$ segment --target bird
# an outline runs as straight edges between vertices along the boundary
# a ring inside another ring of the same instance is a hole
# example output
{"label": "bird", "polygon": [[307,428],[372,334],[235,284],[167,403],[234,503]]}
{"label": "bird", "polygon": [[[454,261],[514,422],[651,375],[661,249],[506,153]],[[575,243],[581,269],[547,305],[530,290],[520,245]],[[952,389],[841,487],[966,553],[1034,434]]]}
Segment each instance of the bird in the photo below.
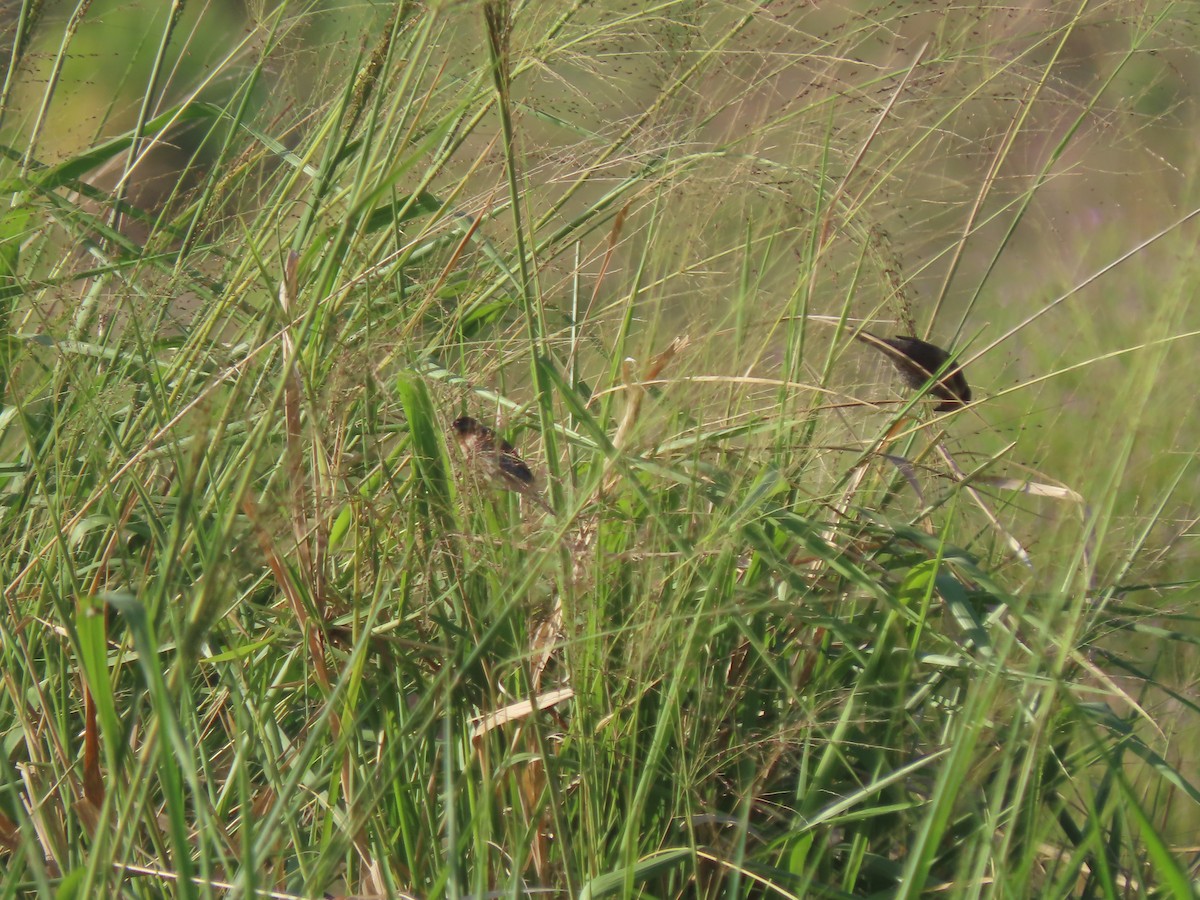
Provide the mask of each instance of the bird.
{"label": "bird", "polygon": [[853,336],[885,354],[901,374],[908,386],[920,389],[937,376],[935,380],[928,392],[942,401],[934,408],[941,413],[957,409],[971,401],[971,391],[961,367],[956,364],[947,366],[952,354],[938,346],[910,335],[897,335],[891,338],[882,337],[867,331],[859,331]]}
{"label": "bird", "polygon": [[460,416],[454,420],[451,427],[463,453],[474,469],[488,481],[510,491],[518,493],[532,500],[552,515],[555,511],[545,500],[535,486],[536,479],[528,465],[520,458],[512,444],[496,434],[494,430],[470,416]]}

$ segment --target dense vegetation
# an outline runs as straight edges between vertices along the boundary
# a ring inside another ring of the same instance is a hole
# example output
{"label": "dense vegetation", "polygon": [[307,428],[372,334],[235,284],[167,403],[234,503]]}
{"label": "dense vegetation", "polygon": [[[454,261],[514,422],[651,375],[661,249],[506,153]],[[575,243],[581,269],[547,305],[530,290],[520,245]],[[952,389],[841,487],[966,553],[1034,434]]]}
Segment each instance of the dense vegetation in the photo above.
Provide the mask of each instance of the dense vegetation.
{"label": "dense vegetation", "polygon": [[[1198,45],[1193,4],[761,4],[756,2],[269,4],[81,3],[69,10],[26,0],[4,26],[10,61],[0,91],[0,574],[6,611],[0,618],[0,896],[318,896],[1191,897],[1196,866],[1195,515],[1194,319]],[[974,402],[938,410],[856,335],[861,329],[933,339],[963,364]],[[460,414],[493,425],[538,476],[537,495],[452,439]]]}

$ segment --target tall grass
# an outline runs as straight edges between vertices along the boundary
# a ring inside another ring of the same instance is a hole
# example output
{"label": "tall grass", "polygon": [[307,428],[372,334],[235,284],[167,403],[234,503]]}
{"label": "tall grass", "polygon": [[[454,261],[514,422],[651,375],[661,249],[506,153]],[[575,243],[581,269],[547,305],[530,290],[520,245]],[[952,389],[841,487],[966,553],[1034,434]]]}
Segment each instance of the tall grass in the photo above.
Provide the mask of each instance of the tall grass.
{"label": "tall grass", "polygon": [[[1196,426],[1190,421],[1194,198],[1182,177],[1197,168],[1185,75],[1197,62],[1186,11],[1175,5],[779,8],[736,0],[648,5],[490,3],[336,7],[286,2],[229,24],[214,6],[131,19],[130,5],[81,4],[69,19],[23,3],[0,101],[2,152],[0,511],[2,530],[0,856],[2,896],[919,896],[1192,896],[1195,864],[1194,531]],[[958,347],[978,402],[938,415],[850,334],[863,326]],[[450,440],[449,423],[463,413],[495,425],[537,472],[555,515],[490,483]],[[99,95],[96,117],[64,129],[61,114]],[[115,23],[144,50],[107,43]]]}

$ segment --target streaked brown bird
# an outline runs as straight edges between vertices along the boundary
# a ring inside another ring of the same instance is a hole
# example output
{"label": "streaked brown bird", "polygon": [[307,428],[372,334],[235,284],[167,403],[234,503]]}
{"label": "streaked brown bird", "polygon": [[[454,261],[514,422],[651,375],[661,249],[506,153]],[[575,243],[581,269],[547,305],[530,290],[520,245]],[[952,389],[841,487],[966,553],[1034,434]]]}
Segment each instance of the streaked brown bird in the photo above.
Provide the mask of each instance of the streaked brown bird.
{"label": "streaked brown bird", "polygon": [[866,331],[856,332],[855,337],[886,355],[910,387],[918,389],[927,385],[936,374],[938,379],[929,389],[929,393],[943,401],[934,408],[940,412],[952,411],[970,402],[971,392],[962,370],[957,364],[946,367],[952,355],[938,346],[912,336],[898,335],[892,338],[885,338]]}
{"label": "streaked brown bird", "polygon": [[537,489],[535,476],[526,463],[520,458],[512,444],[496,434],[494,430],[469,416],[460,416],[453,421],[452,428],[456,439],[465,456],[475,471],[491,483],[529,498],[553,515],[554,511],[545,500]]}

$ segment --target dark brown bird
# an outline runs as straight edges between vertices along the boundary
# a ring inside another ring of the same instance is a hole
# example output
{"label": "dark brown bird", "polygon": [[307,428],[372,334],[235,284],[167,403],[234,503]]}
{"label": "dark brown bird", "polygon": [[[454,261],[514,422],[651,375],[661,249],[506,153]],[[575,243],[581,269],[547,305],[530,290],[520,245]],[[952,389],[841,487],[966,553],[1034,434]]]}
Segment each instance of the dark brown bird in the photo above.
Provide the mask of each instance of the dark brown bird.
{"label": "dark brown bird", "polygon": [[451,424],[455,437],[464,454],[474,469],[488,481],[505,489],[519,493],[535,502],[552,515],[553,510],[536,489],[535,476],[510,443],[497,435],[493,429],[468,416],[460,416]]}
{"label": "dark brown bird", "polygon": [[855,337],[885,354],[901,374],[908,386],[919,389],[928,384],[937,375],[937,380],[929,389],[929,393],[943,401],[934,408],[940,412],[952,411],[970,402],[971,392],[962,370],[958,365],[947,365],[951,357],[950,353],[938,346],[912,336],[899,335],[888,339],[865,331],[856,332]]}

